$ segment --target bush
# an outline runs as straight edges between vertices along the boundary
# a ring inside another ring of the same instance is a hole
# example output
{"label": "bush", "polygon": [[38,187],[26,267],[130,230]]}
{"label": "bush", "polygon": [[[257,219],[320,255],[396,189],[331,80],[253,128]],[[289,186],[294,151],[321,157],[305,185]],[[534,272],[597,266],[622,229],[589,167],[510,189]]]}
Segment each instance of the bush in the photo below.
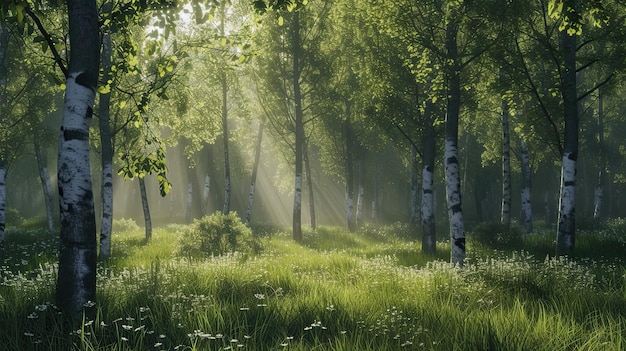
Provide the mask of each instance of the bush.
{"label": "bush", "polygon": [[140,228],[137,224],[133,219],[128,219],[123,218],[119,219],[114,219],[112,223],[112,231],[118,233],[125,232],[129,232],[139,230]]}
{"label": "bush", "polygon": [[519,249],[523,247],[522,234],[522,230],[519,226],[512,223],[510,226],[496,222],[480,223],[471,231],[469,238],[477,243],[490,248],[499,249]]}
{"label": "bush", "polygon": [[184,228],[179,243],[179,251],[182,256],[201,257],[218,256],[227,253],[237,252],[248,253],[258,253],[261,249],[260,243],[254,238],[251,229],[244,225],[235,212],[230,212],[227,216],[219,212],[210,216],[206,216],[200,219],[196,219],[192,224]]}

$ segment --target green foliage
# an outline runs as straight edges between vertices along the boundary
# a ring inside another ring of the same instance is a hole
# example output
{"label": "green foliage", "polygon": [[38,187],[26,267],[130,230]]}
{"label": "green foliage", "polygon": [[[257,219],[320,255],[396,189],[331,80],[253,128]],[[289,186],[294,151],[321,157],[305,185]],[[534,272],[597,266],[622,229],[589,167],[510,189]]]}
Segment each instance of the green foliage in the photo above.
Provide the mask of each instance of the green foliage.
{"label": "green foliage", "polygon": [[25,220],[21,215],[17,209],[13,208],[7,208],[5,211],[5,224],[8,226],[13,226],[17,227],[21,226],[24,222]]}
{"label": "green foliage", "polygon": [[127,218],[122,218],[118,219],[114,219],[112,222],[112,231],[118,233],[122,233],[135,231],[140,229],[135,220],[131,218],[125,219]]}
{"label": "green foliage", "polygon": [[254,238],[251,230],[243,223],[235,212],[231,212],[225,215],[220,212],[216,212],[215,214],[195,220],[193,224],[185,228],[179,241],[179,251],[180,255],[188,257],[202,257],[219,256],[224,254],[237,252],[246,253],[258,253],[261,249],[260,242]]}
{"label": "green foliage", "polygon": [[[67,331],[54,303],[55,257],[44,253],[53,252],[57,244],[53,239],[42,240],[39,233],[11,232],[7,237],[7,250],[0,263],[0,337],[4,350],[199,350],[235,349],[252,350],[533,350],[620,350],[625,345],[626,311],[624,272],[624,251],[612,259],[538,259],[526,252],[503,253],[472,257],[464,269],[453,268],[445,259],[408,266],[395,254],[412,248],[414,255],[421,256],[414,242],[396,239],[394,226],[371,227],[362,233],[350,233],[338,227],[326,227],[316,233],[307,233],[305,239],[321,236],[325,246],[309,247],[294,243],[287,231],[262,239],[266,250],[254,259],[243,262],[233,255],[190,261],[173,255],[172,242],[185,236],[178,226],[156,229],[152,242],[143,243],[141,233],[124,233],[113,237],[113,257],[98,269],[98,312],[94,320],[85,320],[79,330]],[[529,238],[553,239],[553,232],[522,237],[529,250],[536,251]],[[350,236],[361,247],[359,251],[343,248]],[[605,236],[583,235],[600,248]],[[593,252],[595,258],[603,252]]]}
{"label": "green foliage", "polygon": [[471,230],[468,236],[469,240],[488,248],[499,249],[519,249],[523,248],[522,234],[523,232],[522,228],[514,224],[508,225],[497,222],[480,223]]}

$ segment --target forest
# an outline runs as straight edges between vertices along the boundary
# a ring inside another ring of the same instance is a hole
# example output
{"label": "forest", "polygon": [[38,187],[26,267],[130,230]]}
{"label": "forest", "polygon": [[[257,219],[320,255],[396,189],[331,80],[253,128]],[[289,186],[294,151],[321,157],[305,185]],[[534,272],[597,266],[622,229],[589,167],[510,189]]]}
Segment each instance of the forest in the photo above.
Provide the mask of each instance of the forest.
{"label": "forest", "polygon": [[623,350],[626,344],[626,154],[623,77],[626,71],[626,1],[612,0],[3,0],[0,10],[0,350]]}

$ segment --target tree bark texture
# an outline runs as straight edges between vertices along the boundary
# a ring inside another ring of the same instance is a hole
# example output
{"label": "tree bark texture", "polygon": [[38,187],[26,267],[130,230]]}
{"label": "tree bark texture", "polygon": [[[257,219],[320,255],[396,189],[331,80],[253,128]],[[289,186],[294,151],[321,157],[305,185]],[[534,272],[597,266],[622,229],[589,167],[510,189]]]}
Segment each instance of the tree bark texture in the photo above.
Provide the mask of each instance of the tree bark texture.
{"label": "tree bark texture", "polygon": [[598,220],[601,218],[604,193],[605,176],[606,164],[604,132],[604,110],[602,88],[598,92],[598,107],[597,116],[598,138],[598,154],[598,182],[594,192],[594,208],[593,219]]}
{"label": "tree bark texture", "polygon": [[296,242],[302,242],[303,238],[301,221],[302,209],[302,176],[304,144],[304,129],[303,122],[302,99],[300,87],[300,47],[301,43],[300,38],[299,11],[293,12],[293,26],[292,31],[293,77],[295,124],[295,145],[294,149],[295,155],[295,170],[294,193],[292,234],[293,238]]}
{"label": "tree bark texture", "polygon": [[531,185],[532,187],[531,178],[532,174],[530,164],[528,147],[526,143],[522,140],[520,153],[521,163],[521,174],[522,178],[521,185],[521,221],[525,229],[526,233],[532,233],[533,229],[532,217],[531,194]]}
{"label": "tree bark texture", "polygon": [[578,152],[578,137],[579,131],[576,68],[576,35],[569,35],[564,31],[559,33],[561,41],[564,63],[561,81],[561,91],[564,109],[565,130],[562,160],[558,226],[557,235],[556,256],[571,254],[574,250],[575,244],[575,201],[576,167]]}
{"label": "tree bark texture", "polygon": [[251,183],[249,192],[247,208],[246,213],[246,225],[250,226],[251,222],[251,218],[253,203],[256,187],[256,182],[258,170],[260,159],[262,144],[263,126],[260,122],[257,139],[257,144],[255,154],[255,158],[251,178]]}
{"label": "tree bark texture", "polygon": [[310,160],[308,156],[308,149],[309,148],[305,147],[303,158],[305,169],[309,195],[309,211],[310,215],[311,229],[316,230],[316,215],[315,206],[314,187],[312,178],[312,174],[310,164]]}
{"label": "tree bark texture", "polygon": [[89,317],[93,314],[96,295],[96,272],[97,250],[96,227],[89,157],[89,128],[92,116],[99,69],[100,40],[99,35],[97,6],[95,0],[68,0],[69,34],[71,49],[64,105],[63,120],[60,133],[58,155],[58,180],[61,229],[58,276],[56,291],[57,304],[67,317],[75,322],[82,320],[84,311]]}
{"label": "tree bark texture", "polygon": [[143,212],[144,216],[145,230],[145,238],[147,243],[151,239],[152,233],[152,227],[150,211],[145,183],[145,178],[139,176],[138,181],[139,185]]}
{"label": "tree bark texture", "polygon": [[422,252],[432,254],[436,253],[436,235],[435,222],[434,199],[434,169],[435,165],[436,139],[433,114],[433,107],[432,100],[426,102],[424,117],[423,155],[422,170],[422,186],[421,207],[422,229]]}
{"label": "tree bark texture", "polygon": [[447,76],[449,88],[445,124],[445,156],[444,160],[445,170],[447,203],[450,229],[451,255],[451,264],[463,266],[465,258],[465,237],[464,222],[462,208],[460,175],[458,153],[458,128],[460,105],[460,97],[461,91],[457,40],[458,28],[453,19],[450,19],[446,29],[446,45],[448,65],[447,70]]}
{"label": "tree bark texture", "polygon": [[511,209],[511,178],[510,155],[510,142],[509,119],[509,107],[507,99],[502,97],[501,106],[501,116],[502,138],[502,189],[501,212],[501,223],[509,226],[511,219],[510,215]]}
{"label": "tree bark texture", "polygon": [[[110,103],[111,97],[110,93],[100,94],[98,110],[99,117],[100,138],[102,150],[101,160],[102,170],[102,185],[101,190],[102,212],[100,231],[100,251],[99,256],[101,260],[109,258],[111,254],[111,244],[113,209],[113,170],[112,165],[114,152],[113,148],[110,121]],[[112,50],[110,33],[105,30],[102,35],[102,48],[101,57],[103,77],[102,82],[103,85],[110,84],[109,81],[112,80],[111,65]]]}

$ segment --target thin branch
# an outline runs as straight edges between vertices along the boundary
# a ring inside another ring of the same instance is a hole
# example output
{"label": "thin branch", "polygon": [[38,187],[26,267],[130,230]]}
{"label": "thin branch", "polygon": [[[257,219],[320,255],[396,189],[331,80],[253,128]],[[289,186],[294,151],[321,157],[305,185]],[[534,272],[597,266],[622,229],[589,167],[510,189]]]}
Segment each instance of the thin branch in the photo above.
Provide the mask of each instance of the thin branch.
{"label": "thin branch", "polygon": [[599,83],[591,89],[579,97],[578,97],[577,101],[581,101],[582,100],[592,93],[597,90],[601,87],[606,84],[611,80],[614,75],[614,73],[611,73],[605,80]]}
{"label": "thin branch", "polygon": [[27,7],[26,12],[36,25],[42,35],[46,41],[50,49],[53,54],[55,62],[61,70],[66,78],[68,77],[68,69],[63,65],[63,61],[56,48],[49,33],[47,31],[38,17],[33,13],[31,9]]}

